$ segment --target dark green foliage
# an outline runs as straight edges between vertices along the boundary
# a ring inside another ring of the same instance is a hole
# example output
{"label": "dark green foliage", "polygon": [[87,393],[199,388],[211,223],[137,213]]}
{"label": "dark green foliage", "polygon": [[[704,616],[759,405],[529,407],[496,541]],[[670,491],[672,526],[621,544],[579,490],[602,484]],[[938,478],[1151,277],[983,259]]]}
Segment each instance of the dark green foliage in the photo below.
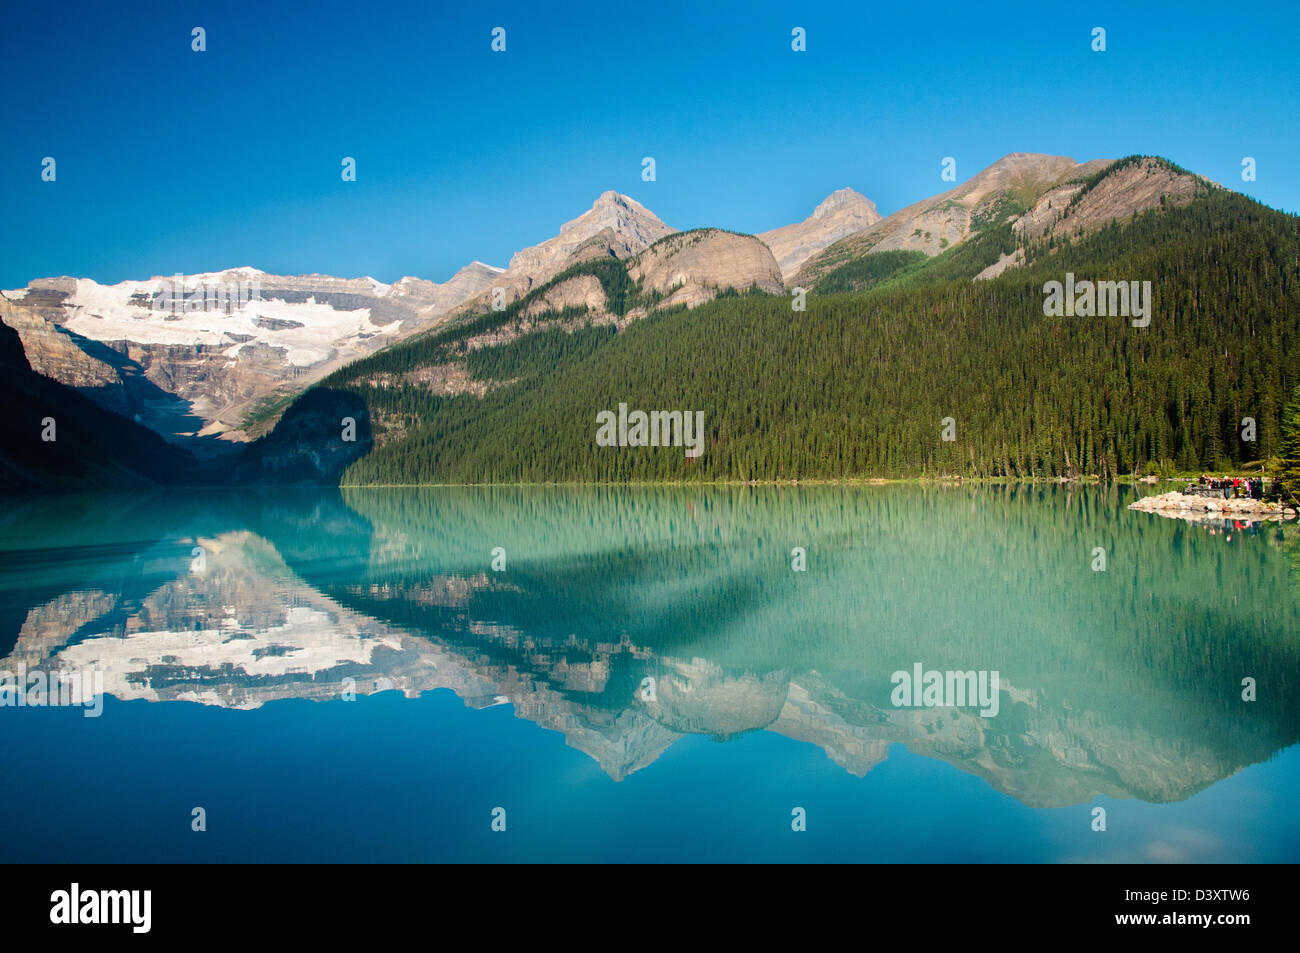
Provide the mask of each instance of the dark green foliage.
{"label": "dark green foliage", "polygon": [[920,251],[887,251],[862,256],[832,270],[827,273],[815,283],[812,290],[819,294],[830,294],[853,291],[865,291],[880,284],[887,279],[896,277],[930,261],[929,256]]}
{"label": "dark green foliage", "polygon": [[502,346],[476,349],[467,353],[466,364],[473,378],[488,381],[506,381],[563,371],[567,366],[589,355],[608,342],[616,332],[611,325],[593,327],[588,326],[569,333],[557,328],[551,328],[518,338]]}
{"label": "dark green foliage", "polygon": [[1026,212],[1033,202],[1023,203],[1008,195],[1002,195],[986,206],[975,209],[972,215],[971,227],[974,232],[982,232],[1004,224],[1011,217]]}
{"label": "dark green foliage", "polygon": [[1284,412],[1281,425],[1282,437],[1279,452],[1279,464],[1275,475],[1281,484],[1284,498],[1293,504],[1300,501],[1300,386],[1297,386]]}
{"label": "dark green foliage", "polygon": [[337,485],[340,476],[350,463],[369,452],[373,443],[368,405],[352,391],[316,387],[305,392],[292,403],[271,433],[246,446],[233,465],[228,476],[236,484],[260,483]]}

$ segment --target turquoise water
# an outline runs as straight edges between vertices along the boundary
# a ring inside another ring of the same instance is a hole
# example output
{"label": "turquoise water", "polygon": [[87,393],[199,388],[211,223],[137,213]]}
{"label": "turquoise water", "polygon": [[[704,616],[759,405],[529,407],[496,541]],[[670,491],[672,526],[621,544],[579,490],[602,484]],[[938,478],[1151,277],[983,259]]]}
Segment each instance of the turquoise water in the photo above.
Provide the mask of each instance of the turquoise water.
{"label": "turquoise water", "polygon": [[[0,669],[100,677],[100,706],[0,706],[0,799],[6,808],[0,859],[15,861],[270,860],[469,860],[1300,861],[1300,538],[1293,527],[1211,528],[1129,511],[1124,489],[864,487],[860,488],[466,489],[222,492],[8,501],[0,518]],[[898,706],[893,674],[921,670],[997,673],[996,713],[946,697],[931,705]],[[1244,678],[1254,679],[1255,701],[1242,700]],[[193,831],[194,808],[203,808],[206,830]],[[505,831],[493,830],[494,809],[504,808]],[[799,807],[807,829],[791,829]]]}

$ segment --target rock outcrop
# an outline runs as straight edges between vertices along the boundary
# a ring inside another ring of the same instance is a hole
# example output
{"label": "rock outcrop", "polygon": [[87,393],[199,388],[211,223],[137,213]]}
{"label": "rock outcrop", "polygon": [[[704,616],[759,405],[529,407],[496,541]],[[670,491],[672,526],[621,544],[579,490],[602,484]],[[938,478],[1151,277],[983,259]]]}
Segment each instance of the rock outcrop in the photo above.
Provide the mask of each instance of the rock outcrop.
{"label": "rock outcrop", "polygon": [[560,313],[569,308],[586,308],[589,314],[596,315],[603,314],[607,308],[607,298],[600,282],[594,275],[578,275],[560,282],[548,289],[529,304],[525,312],[526,316],[533,317],[548,313]]}
{"label": "rock outcrop", "polygon": [[764,232],[757,235],[770,248],[780,267],[783,279],[788,281],[810,257],[840,239],[863,230],[880,221],[882,217],[873,202],[850,188],[843,188],[834,192],[818,205],[810,217],[801,222]]}
{"label": "rock outcrop", "polygon": [[513,256],[507,269],[496,276],[484,291],[466,302],[463,311],[482,314],[491,308],[493,290],[500,287],[505,305],[513,303],[573,265],[596,258],[608,257],[627,259],[641,252],[659,239],[675,232],[644,206],[629,197],[613,191],[606,191],[599,196],[588,211],[561,226],[559,234],[537,245],[522,249]]}
{"label": "rock outcrop", "polygon": [[[1163,160],[1144,157],[1118,166],[1081,194],[1068,196],[1071,201],[1052,203],[1064,205],[1066,210],[1048,230],[1048,235],[1080,231],[1089,232],[1117,219],[1123,219],[1163,206],[1177,207],[1188,204],[1196,195],[1215,185],[1204,177],[1179,171]],[[1041,231],[1038,235],[1029,234],[1026,226],[1026,237],[1042,237]]]}
{"label": "rock outcrop", "polygon": [[1279,521],[1286,517],[1294,517],[1296,511],[1285,508],[1279,503],[1247,498],[1233,498],[1225,499],[1173,492],[1145,497],[1130,504],[1127,509],[1186,519],[1225,519]]}
{"label": "rock outcrop", "polygon": [[793,283],[807,287],[841,262],[876,251],[920,251],[932,256],[967,239],[977,229],[1003,221],[1035,203],[1047,191],[1068,181],[1084,179],[1109,165],[1109,159],[1079,163],[1067,157],[1012,152],[949,191],[918,202],[884,218],[873,225],[836,242],[808,260],[796,275]]}
{"label": "rock outcrop", "polygon": [[701,229],[675,234],[661,240],[636,257],[629,266],[629,277],[641,283],[641,294],[658,294],[663,296],[654,307],[665,308],[681,305],[692,307],[714,298],[723,289],[748,290],[752,288],[777,295],[784,291],[780,268],[770,249],[758,238],[712,229]]}

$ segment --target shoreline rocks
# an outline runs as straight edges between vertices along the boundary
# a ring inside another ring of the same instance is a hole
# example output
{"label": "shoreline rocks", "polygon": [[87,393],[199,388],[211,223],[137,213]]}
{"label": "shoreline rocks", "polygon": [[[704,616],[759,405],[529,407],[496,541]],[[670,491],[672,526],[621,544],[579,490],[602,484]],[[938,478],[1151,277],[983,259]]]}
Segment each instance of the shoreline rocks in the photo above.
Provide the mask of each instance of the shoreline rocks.
{"label": "shoreline rocks", "polygon": [[1189,519],[1238,519],[1276,521],[1295,518],[1296,510],[1278,503],[1247,498],[1223,499],[1173,492],[1145,497],[1129,504],[1128,509],[1165,516]]}

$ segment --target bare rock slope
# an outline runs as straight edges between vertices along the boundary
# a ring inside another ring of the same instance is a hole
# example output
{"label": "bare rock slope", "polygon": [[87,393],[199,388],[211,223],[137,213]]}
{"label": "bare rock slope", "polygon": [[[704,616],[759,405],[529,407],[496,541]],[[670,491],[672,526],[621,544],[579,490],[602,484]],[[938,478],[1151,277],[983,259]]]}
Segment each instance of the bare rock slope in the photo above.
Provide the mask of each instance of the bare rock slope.
{"label": "bare rock slope", "polygon": [[795,276],[794,284],[808,286],[839,264],[870,252],[893,251],[920,251],[932,256],[968,238],[980,225],[1000,219],[1004,213],[1032,205],[1048,190],[1071,180],[1081,180],[1109,165],[1109,159],[1080,163],[1066,157],[1013,152],[951,190],[918,202],[888,216],[869,227],[835,243],[808,260]]}
{"label": "bare rock slope", "polygon": [[761,233],[756,236],[768,245],[780,266],[783,278],[789,280],[810,257],[840,239],[863,230],[880,221],[882,217],[873,202],[850,188],[843,188],[834,192],[818,205],[810,217],[803,221]]}
{"label": "bare rock slope", "polygon": [[655,306],[661,308],[682,305],[692,307],[714,298],[720,290],[732,288],[741,292],[753,288],[770,293],[782,293],[784,289],[780,268],[770,249],[756,237],[727,232],[717,229],[702,229],[672,235],[657,242],[636,258],[629,267],[629,277],[641,283],[642,294],[657,293],[665,296]]}
{"label": "bare rock slope", "polygon": [[588,211],[561,226],[559,234],[539,244],[523,249],[512,256],[509,267],[495,277],[480,293],[465,302],[463,311],[482,314],[491,308],[493,291],[501,288],[503,304],[511,304],[573,265],[595,258],[608,257],[627,259],[641,252],[658,240],[675,231],[637,201],[614,191],[606,191],[599,196]]}

